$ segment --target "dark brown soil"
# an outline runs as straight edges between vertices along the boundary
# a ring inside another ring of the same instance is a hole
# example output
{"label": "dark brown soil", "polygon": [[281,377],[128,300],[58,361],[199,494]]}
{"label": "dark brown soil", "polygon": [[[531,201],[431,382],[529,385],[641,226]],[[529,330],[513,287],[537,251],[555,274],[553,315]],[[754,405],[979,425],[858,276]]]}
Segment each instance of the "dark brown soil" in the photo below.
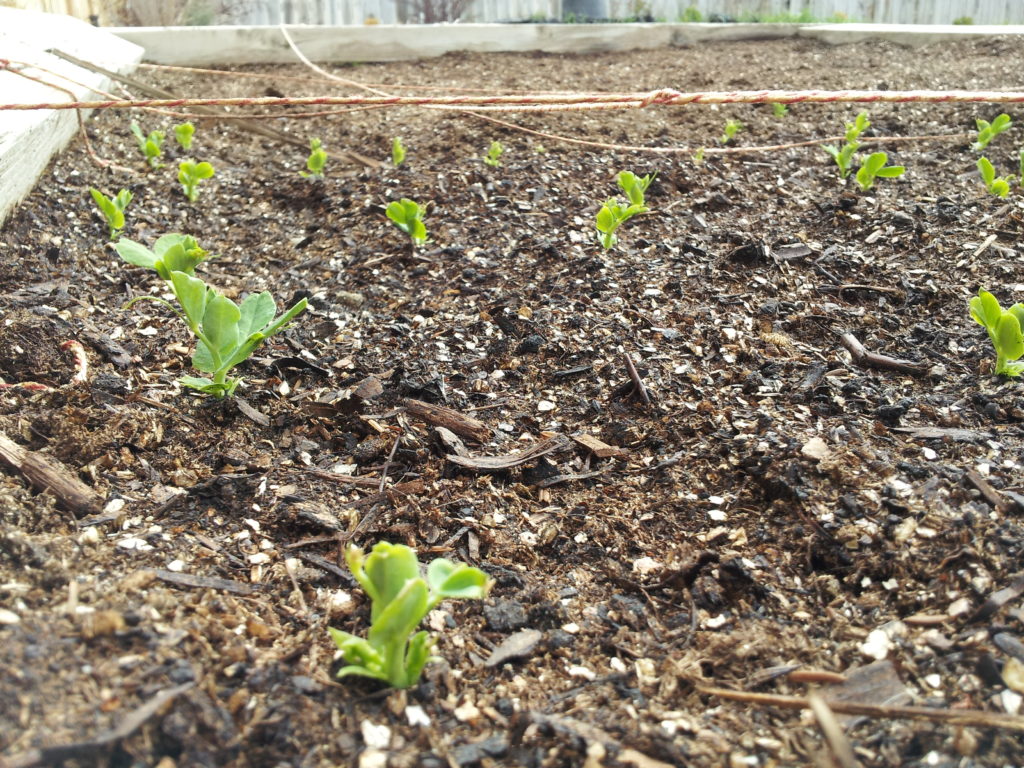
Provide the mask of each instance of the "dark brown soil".
{"label": "dark brown soil", "polygon": [[[979,184],[967,134],[998,105],[872,105],[870,136],[961,136],[881,145],[909,172],[862,194],[817,146],[733,155],[656,154],[575,147],[452,112],[392,109],[269,121],[276,128],[385,161],[396,135],[410,151],[404,167],[367,169],[336,158],[321,183],[299,178],[306,154],[210,119],[198,121],[195,153],[218,169],[194,206],[183,199],[172,168],[146,174],[120,110],[95,115],[87,127],[97,153],[138,173],[98,168],[79,142],[63,153],[0,234],[0,378],[0,432],[96,490],[101,509],[73,513],[9,467],[0,478],[0,763],[120,766],[754,766],[832,764],[845,736],[861,766],[1019,765],[1021,718],[962,727],[940,721],[952,712],[1017,713],[1023,691],[1021,384],[992,376],[992,347],[965,307],[980,286],[1009,303],[1021,297],[1022,196],[994,199]],[[601,56],[457,55],[422,62],[337,68],[337,74],[397,91],[400,86],[589,90],[768,88],[1013,88],[1024,61],[1020,45],[998,41],[903,49],[878,43],[832,48],[808,42],[751,42]],[[117,260],[86,191],[133,189],[126,236],[148,243],[165,232],[190,232],[217,255],[199,273],[232,296],[268,288],[282,305],[308,295],[312,308],[241,367],[239,399],[215,402],[180,390],[192,343],[182,323],[157,303],[123,304],[162,288],[154,276]],[[441,554],[483,567],[497,582],[488,602],[446,602],[430,620],[442,657],[409,692],[390,692],[357,677],[337,681],[328,625],[365,634],[369,607],[339,558],[346,541],[367,547],[380,540],[411,544],[425,561]],[[743,121],[739,147],[834,137],[858,107],[801,105],[776,118],[769,107],[653,107],[640,111],[499,115],[525,127],[599,141],[656,147],[714,147],[728,117]],[[577,441],[511,470],[485,475],[448,462],[434,426],[404,409],[409,398],[447,406],[487,424],[489,439],[466,445],[473,457],[508,454],[554,435],[589,435],[620,451],[602,458]],[[816,685],[828,699],[928,708],[929,718],[841,718],[832,747],[810,714],[710,695],[706,686],[803,697]],[[345,93],[342,85],[273,79],[295,67],[246,80],[145,70],[141,76],[181,94]],[[652,212],[626,223],[614,251],[597,247],[592,219],[623,169],[658,175],[647,195]],[[432,243],[413,252],[382,211],[400,196],[425,204]],[[840,333],[846,331],[872,352],[917,363],[909,373],[850,358]],[[1016,171],[1017,127],[986,151],[1003,173]],[[66,340],[86,346],[90,379],[76,384]],[[479,159],[494,139],[506,147],[497,169]],[[147,130],[171,127],[174,117],[137,114]],[[371,376],[384,391],[369,399],[352,393]],[[651,400],[644,402],[626,367],[630,356]]]}

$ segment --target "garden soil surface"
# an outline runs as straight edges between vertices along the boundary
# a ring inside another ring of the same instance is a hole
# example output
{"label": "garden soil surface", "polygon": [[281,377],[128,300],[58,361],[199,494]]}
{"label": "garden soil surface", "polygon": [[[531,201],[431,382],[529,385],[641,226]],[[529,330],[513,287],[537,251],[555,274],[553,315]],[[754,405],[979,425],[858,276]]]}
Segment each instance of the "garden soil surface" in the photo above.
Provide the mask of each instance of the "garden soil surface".
{"label": "garden soil surface", "polygon": [[[859,106],[803,104],[778,117],[768,105],[489,115],[529,129],[614,145],[675,149],[665,153],[568,144],[456,111],[387,108],[304,118],[302,106],[261,121],[299,144],[260,137],[229,119],[198,118],[193,154],[217,168],[193,205],[184,199],[174,171],[183,153],[168,138],[164,168],[147,173],[127,123],[170,132],[175,116],[107,109],[85,122],[100,168],[80,138],[56,160],[0,233],[0,430],[6,458],[0,480],[0,764],[7,766],[553,766],[1022,765],[1024,489],[1021,484],[1024,408],[1020,383],[995,376],[993,346],[966,306],[981,287],[1008,304],[1024,296],[1024,196],[989,196],[975,171],[974,119],[994,119],[1000,105],[870,105],[870,138],[908,171],[863,193],[818,146],[717,153],[727,118],[744,125],[730,146],[753,147],[836,138]],[[353,80],[388,93],[797,88],[1016,88],[1024,63],[1020,43],[1001,39],[906,49],[878,42],[834,47],[808,41],[743,42],[601,55],[458,55],[393,64],[329,67],[337,83],[299,66],[250,71],[247,78],[142,68],[139,78],[180,95],[359,94]],[[87,192],[132,190],[125,236],[147,244],[169,231],[192,234],[215,255],[197,273],[234,299],[269,289],[281,308],[307,296],[310,308],[242,365],[236,397],[218,401],[182,389],[194,340],[167,305],[130,299],[168,292],[155,274],[120,262]],[[370,604],[345,567],[344,547],[385,541],[412,545],[424,562],[442,556],[480,566],[495,582],[486,601],[445,601],[427,619],[438,657],[415,688],[392,692],[369,678],[343,677],[327,627],[366,634]],[[592,222],[620,170],[657,174],[646,195],[650,212],[627,221],[613,250],[599,247]],[[431,242],[415,249],[384,215],[386,203],[402,197],[424,204]],[[1024,111],[1008,108],[1016,124],[985,150],[1001,174],[1016,173]],[[323,181],[299,177],[313,135],[332,153]],[[394,136],[409,150],[404,166],[388,162]],[[505,148],[496,168],[480,159],[495,139]]]}

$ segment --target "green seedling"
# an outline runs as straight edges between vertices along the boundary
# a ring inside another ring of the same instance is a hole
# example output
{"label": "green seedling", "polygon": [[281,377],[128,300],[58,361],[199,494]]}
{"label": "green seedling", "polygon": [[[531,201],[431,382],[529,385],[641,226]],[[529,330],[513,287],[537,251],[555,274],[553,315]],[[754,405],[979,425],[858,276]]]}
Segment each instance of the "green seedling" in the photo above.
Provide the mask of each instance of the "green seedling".
{"label": "green seedling", "polygon": [[1001,177],[997,176],[993,165],[984,155],[978,159],[976,165],[983,182],[990,193],[1001,198],[1007,197],[1010,191],[1010,186],[1015,178],[1011,175]]}
{"label": "green seedling", "polygon": [[884,152],[876,152],[868,156],[861,166],[856,175],[856,181],[864,192],[871,189],[876,178],[895,178],[905,174],[905,166],[885,166],[889,156]]}
{"label": "green seedling", "polygon": [[645,193],[657,174],[650,174],[640,177],[629,171],[621,171],[616,178],[619,187],[627,197],[629,201],[632,205],[645,206]]}
{"label": "green seedling", "polygon": [[499,167],[501,164],[500,158],[504,151],[502,144],[499,141],[495,140],[491,144],[486,155],[482,158],[484,163],[492,167]]}
{"label": "green seedling", "polygon": [[595,224],[597,231],[598,241],[604,249],[609,250],[617,244],[618,238],[615,233],[620,226],[631,218],[648,210],[647,206],[634,204],[623,205],[615,198],[609,198],[597,213]]}
{"label": "green seedling", "polygon": [[128,189],[122,189],[112,198],[108,198],[96,188],[90,188],[90,194],[106,220],[109,228],[109,240],[116,240],[125,226],[124,210],[132,199],[133,195]]}
{"label": "green seedling", "polygon": [[191,236],[170,234],[159,238],[152,251],[132,241],[122,240],[115,246],[122,259],[129,263],[154,269],[166,280],[181,309],[156,296],[144,296],[133,300],[127,306],[141,300],[150,300],[167,306],[184,320],[197,340],[191,364],[198,370],[211,375],[207,377],[184,376],[178,380],[183,386],[219,398],[230,397],[241,382],[241,378],[230,378],[229,372],[247,359],[266,339],[280,331],[307,306],[307,299],[302,299],[275,320],[276,305],[269,291],[248,295],[239,306],[194,275],[194,268],[207,254]]}
{"label": "green seedling", "polygon": [[404,198],[399,201],[393,201],[386,207],[386,215],[400,230],[407,234],[414,245],[424,245],[428,240],[428,234],[423,221],[424,209],[415,202]]}
{"label": "green seedling", "polygon": [[193,236],[173,233],[164,235],[157,239],[152,250],[128,238],[123,238],[114,246],[122,259],[132,265],[154,270],[164,281],[170,281],[172,272],[176,271],[192,276],[197,265],[210,258],[209,252],[201,248]]}
{"label": "green seedling", "polygon": [[995,374],[1018,378],[1024,371],[1024,362],[1018,361],[1024,355],[1024,336],[1021,329],[1024,324],[1024,304],[1016,303],[1007,310],[1002,309],[997,299],[987,291],[979,290],[978,296],[971,299],[969,305],[971,317],[986,329],[996,352]]}
{"label": "green seedling", "polygon": [[841,177],[846,179],[852,171],[854,156],[860,145],[859,137],[870,125],[867,111],[861,111],[852,123],[846,122],[845,142],[841,148],[833,145],[822,145],[823,149],[833,158],[839,168]]}
{"label": "green seedling", "polygon": [[484,599],[492,584],[485,573],[474,567],[440,558],[433,560],[427,568],[425,578],[421,574],[416,552],[407,546],[378,542],[367,557],[360,548],[350,546],[344,553],[349,569],[371,599],[370,629],[365,639],[331,627],[329,631],[346,665],[337,672],[338,677],[356,675],[379,679],[394,688],[408,688],[417,682],[425,665],[438,657],[431,655],[436,641],[424,630],[412,633],[429,612],[444,599]]}
{"label": "green seedling", "polygon": [[318,179],[324,179],[324,170],[327,159],[327,152],[322,148],[322,144],[320,138],[312,138],[310,141],[310,153],[307,159],[306,164],[307,171],[299,171],[300,175],[305,178]]}
{"label": "green seedling", "polygon": [[720,144],[727,144],[733,141],[743,126],[741,122],[737,120],[729,119],[724,126],[723,133],[718,140]]}
{"label": "green seedling", "polygon": [[1018,183],[1022,186],[1024,186],[1024,149],[1020,149],[1018,153]]}
{"label": "green seedling", "polygon": [[706,148],[702,147],[695,151],[692,157],[694,164],[698,166],[702,166],[705,161]]}
{"label": "green seedling", "polygon": [[155,170],[163,167],[163,164],[159,162],[162,155],[162,146],[165,136],[164,132],[160,131],[153,131],[146,136],[136,121],[132,121],[130,125],[130,130],[135,137],[141,153],[143,154],[151,169]]}
{"label": "green seedling", "polygon": [[186,152],[191,150],[195,127],[190,121],[174,126],[174,132],[175,138],[180,147]]}
{"label": "green seedling", "polygon": [[392,143],[391,157],[393,166],[396,168],[400,167],[404,163],[406,156],[406,150],[400,138],[395,136]]}
{"label": "green seedling", "polygon": [[789,112],[787,105],[779,102],[773,102],[772,107],[773,115],[777,118],[782,118],[786,116]]}
{"label": "green seedling", "polygon": [[977,131],[977,136],[976,141],[972,144],[972,148],[976,151],[980,151],[987,147],[993,138],[1011,127],[1012,121],[1008,114],[1002,113],[995,118],[991,123],[982,119],[976,119]]}
{"label": "green seedling", "polygon": [[185,160],[180,163],[179,168],[178,179],[188,200],[193,203],[197,201],[199,194],[199,181],[213,177],[215,173],[213,166],[207,162],[201,162],[197,163],[191,160]]}

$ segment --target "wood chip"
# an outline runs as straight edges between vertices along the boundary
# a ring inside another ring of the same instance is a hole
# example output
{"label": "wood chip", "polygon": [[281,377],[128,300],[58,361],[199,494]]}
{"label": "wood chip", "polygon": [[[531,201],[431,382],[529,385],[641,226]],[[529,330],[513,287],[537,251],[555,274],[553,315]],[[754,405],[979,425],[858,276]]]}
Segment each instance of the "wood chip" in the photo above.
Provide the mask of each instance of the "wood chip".
{"label": "wood chip", "polygon": [[465,457],[471,456],[469,452],[462,440],[454,433],[450,430],[442,426],[437,426],[435,430],[438,437],[445,449],[458,456]]}
{"label": "wood chip", "polygon": [[10,439],[4,434],[0,432],[0,461],[18,472],[36,489],[53,494],[60,505],[79,517],[98,513],[102,505],[101,497],[84,483],[76,478],[70,471],[54,459],[43,454],[23,448]]}
{"label": "wood chip", "polygon": [[911,427],[893,427],[891,431],[905,433],[916,439],[947,439],[960,442],[980,442],[993,437],[992,433],[960,428],[949,428],[930,426],[913,426]]}
{"label": "wood chip", "polygon": [[153,570],[154,575],[162,581],[179,586],[194,588],[212,589],[245,596],[252,595],[258,591],[258,586],[242,582],[234,581],[217,577],[210,577],[192,574],[178,573],[161,569]]}
{"label": "wood chip", "polygon": [[506,638],[491,654],[489,658],[484,662],[487,667],[495,667],[513,659],[522,658],[530,655],[538,645],[543,637],[543,633],[535,629],[524,629]]}
{"label": "wood chip", "polygon": [[578,433],[570,436],[575,442],[593,452],[596,457],[601,458],[606,458],[623,455],[628,452],[624,449],[609,445],[595,437],[584,433]]}
{"label": "wood chip", "polygon": [[413,399],[406,399],[403,403],[408,413],[435,426],[445,427],[461,437],[480,443],[488,441],[492,435],[491,429],[482,422],[448,407],[436,405]]}
{"label": "wood chip", "polygon": [[255,423],[263,427],[267,427],[271,424],[269,417],[251,406],[248,402],[241,398],[236,396],[233,400],[241,413]]}
{"label": "wood chip", "polygon": [[445,456],[449,461],[472,470],[483,472],[502,471],[516,467],[547,454],[566,448],[570,442],[566,436],[557,434],[514,453],[490,457],[466,457],[450,454]]}
{"label": "wood chip", "polygon": [[970,623],[985,621],[1005,605],[1024,594],[1024,572],[1015,575],[1010,585],[993,593],[969,619]]}

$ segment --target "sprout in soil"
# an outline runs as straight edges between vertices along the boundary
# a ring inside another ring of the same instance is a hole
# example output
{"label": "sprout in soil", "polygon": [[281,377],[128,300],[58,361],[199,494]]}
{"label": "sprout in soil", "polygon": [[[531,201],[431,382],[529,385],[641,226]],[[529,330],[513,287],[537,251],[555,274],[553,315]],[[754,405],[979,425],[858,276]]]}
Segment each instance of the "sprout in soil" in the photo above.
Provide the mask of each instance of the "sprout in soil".
{"label": "sprout in soil", "polygon": [[905,166],[885,166],[889,156],[884,152],[877,152],[868,156],[856,174],[856,181],[863,191],[871,189],[876,178],[895,178],[903,175],[905,171]]}
{"label": "sprout in soil", "polygon": [[991,293],[980,289],[978,295],[969,301],[970,316],[986,329],[997,354],[995,374],[1018,378],[1024,371],[1024,363],[1018,361],[1024,354],[1024,336],[1021,329],[1024,324],[1024,304],[1016,303],[1007,310],[1002,309],[997,299]]}
{"label": "sprout in soil", "polygon": [[778,102],[773,102],[772,107],[773,115],[777,118],[783,118],[788,114],[789,110],[786,104]]}
{"label": "sprout in soil", "polygon": [[723,134],[718,138],[719,143],[724,145],[733,141],[743,126],[741,122],[733,119],[728,119],[724,127]]}
{"label": "sprout in soil", "polygon": [[627,197],[631,204],[641,206],[645,206],[645,193],[657,174],[650,174],[640,177],[629,171],[621,171],[616,178],[619,187]]}
{"label": "sprout in soil", "polygon": [[413,245],[424,245],[428,240],[428,234],[423,222],[424,208],[412,200],[403,198],[399,201],[393,201],[386,207],[386,215],[399,229],[408,235]]}
{"label": "sprout in soil", "polygon": [[482,158],[484,163],[492,167],[499,167],[501,164],[500,158],[504,151],[502,144],[496,140],[491,143],[491,144],[486,155]]}
{"label": "sprout in soil", "polygon": [[1011,127],[1012,123],[1010,116],[1006,113],[1002,113],[995,118],[991,123],[980,118],[976,119],[977,133],[976,141],[972,144],[972,148],[976,151],[980,151],[986,148],[994,137]]}
{"label": "sprout in soil", "polygon": [[207,162],[201,162],[197,163],[191,160],[185,160],[180,163],[179,168],[178,179],[188,200],[193,203],[197,201],[199,194],[198,186],[201,180],[212,178],[215,172],[213,166]]}
{"label": "sprout in soil", "polygon": [[996,171],[992,163],[984,155],[978,159],[976,165],[980,176],[988,191],[992,194],[1001,198],[1007,197],[1010,191],[1010,186],[1015,178],[1011,175],[1000,177],[996,175]]}
{"label": "sprout in soil", "polygon": [[615,233],[620,226],[634,216],[643,213],[648,210],[645,206],[633,204],[623,205],[615,198],[609,198],[597,213],[595,223],[599,243],[606,250],[610,249],[617,244],[618,238]]}
{"label": "sprout in soil", "polygon": [[167,234],[158,239],[152,251],[133,241],[123,239],[114,245],[122,259],[131,264],[154,269],[168,284],[181,309],[156,296],[141,296],[128,303],[128,307],[140,300],[150,300],[167,306],[184,320],[197,340],[192,362],[195,368],[210,377],[183,376],[179,380],[183,386],[220,398],[232,395],[242,379],[227,376],[232,369],[246,360],[268,338],[283,329],[285,325],[307,307],[305,297],[276,319],[276,305],[270,293],[250,294],[238,305],[194,275],[194,267],[206,258],[207,252],[200,248],[193,237],[177,234]]}
{"label": "sprout in soil", "polygon": [[392,164],[396,169],[404,163],[406,156],[406,150],[400,138],[399,137],[395,137],[392,142],[391,156]]}
{"label": "sprout in soil", "polygon": [[174,126],[173,131],[177,142],[182,149],[187,152],[191,150],[195,127],[191,122],[185,122]]}
{"label": "sprout in soil", "polygon": [[300,171],[299,173],[303,178],[318,179],[324,179],[324,170],[327,159],[327,153],[322,147],[320,138],[310,138],[310,153],[306,161],[306,167],[307,171]]}
{"label": "sprout in soil", "polygon": [[476,568],[442,558],[435,559],[427,566],[425,577],[421,575],[416,552],[407,546],[378,542],[367,557],[360,548],[350,546],[345,553],[346,562],[353,575],[371,599],[370,629],[365,639],[331,627],[329,631],[346,665],[337,672],[338,677],[357,675],[378,679],[395,688],[408,688],[417,682],[425,665],[436,658],[431,653],[436,642],[425,629],[414,633],[419,624],[434,607],[445,599],[484,599],[492,584],[485,573]]}
{"label": "sprout in soil", "polygon": [[833,145],[822,145],[823,149],[833,158],[839,168],[841,177],[845,179],[849,176],[852,170],[854,156],[860,145],[859,137],[870,125],[867,111],[861,111],[853,123],[846,122],[845,142],[841,148]]}
{"label": "sprout in soil", "polygon": [[164,167],[159,161],[162,155],[162,146],[165,136],[164,132],[158,131],[154,131],[146,135],[136,121],[132,121],[130,125],[130,129],[135,138],[141,152],[148,163],[151,169],[155,170]]}
{"label": "sprout in soil", "polygon": [[109,229],[109,240],[116,240],[125,226],[124,210],[133,198],[132,193],[126,189],[121,189],[114,198],[108,198],[96,188],[90,188],[91,195],[107,222]]}

